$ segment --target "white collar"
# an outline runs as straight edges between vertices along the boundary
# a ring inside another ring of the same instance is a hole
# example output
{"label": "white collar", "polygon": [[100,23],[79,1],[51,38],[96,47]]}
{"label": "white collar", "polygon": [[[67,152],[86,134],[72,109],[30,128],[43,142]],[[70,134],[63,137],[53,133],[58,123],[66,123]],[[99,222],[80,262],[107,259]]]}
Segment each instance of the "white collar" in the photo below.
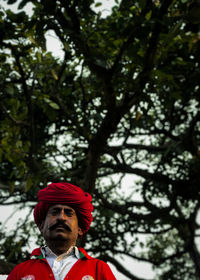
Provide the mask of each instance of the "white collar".
{"label": "white collar", "polygon": [[53,252],[52,251],[49,247],[45,246],[41,248],[42,253],[45,258],[48,257],[55,257],[57,260],[58,261],[63,259],[68,256],[72,256],[73,255],[78,259],[80,258],[80,254],[78,248],[76,246],[72,246],[67,250],[69,251],[62,253],[64,254],[59,255],[59,256],[57,255]]}

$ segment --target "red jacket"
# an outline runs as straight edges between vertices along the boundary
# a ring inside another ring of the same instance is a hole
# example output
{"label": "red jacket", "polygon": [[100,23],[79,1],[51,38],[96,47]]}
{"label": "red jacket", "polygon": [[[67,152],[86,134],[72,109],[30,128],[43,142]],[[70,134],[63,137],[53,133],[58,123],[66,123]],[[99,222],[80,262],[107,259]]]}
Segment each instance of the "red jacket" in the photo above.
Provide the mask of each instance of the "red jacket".
{"label": "red jacket", "polygon": [[[70,270],[65,277],[65,280],[116,280],[113,274],[108,265],[104,262],[100,260],[93,258],[87,254],[83,248],[79,248],[80,255],[80,259],[76,262]],[[47,261],[43,256],[39,247],[33,251],[31,255],[31,259],[19,264],[12,270],[7,279],[8,280],[55,280],[52,270]]]}

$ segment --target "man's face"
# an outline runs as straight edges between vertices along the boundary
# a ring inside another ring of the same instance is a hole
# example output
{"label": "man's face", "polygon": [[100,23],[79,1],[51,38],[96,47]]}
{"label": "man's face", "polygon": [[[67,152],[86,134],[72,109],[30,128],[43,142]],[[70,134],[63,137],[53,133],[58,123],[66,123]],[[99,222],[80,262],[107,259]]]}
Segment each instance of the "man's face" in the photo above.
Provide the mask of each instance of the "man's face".
{"label": "man's face", "polygon": [[78,219],[76,213],[73,208],[70,207],[66,205],[60,204],[56,204],[52,206],[51,206],[48,211],[45,219],[40,228],[42,234],[47,243],[52,241],[55,240],[60,240],[67,241],[71,243],[71,245],[75,245],[78,237],[78,235],[82,235],[83,233],[81,229],[78,225]]}

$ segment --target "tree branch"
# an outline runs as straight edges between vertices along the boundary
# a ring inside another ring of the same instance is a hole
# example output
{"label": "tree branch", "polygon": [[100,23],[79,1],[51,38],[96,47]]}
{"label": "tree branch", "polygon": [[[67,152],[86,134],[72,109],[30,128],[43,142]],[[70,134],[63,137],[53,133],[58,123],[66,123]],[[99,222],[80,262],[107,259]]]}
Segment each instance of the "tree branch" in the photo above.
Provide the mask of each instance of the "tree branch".
{"label": "tree branch", "polygon": [[162,153],[166,151],[168,148],[169,147],[165,145],[159,146],[148,145],[136,144],[132,144],[124,143],[123,145],[113,146],[108,146],[105,148],[105,152],[107,152],[109,154],[114,154],[118,153],[123,149],[129,149],[144,150],[149,151],[149,152],[157,154],[158,152]]}
{"label": "tree branch", "polygon": [[36,140],[35,137],[35,127],[34,122],[33,107],[31,97],[29,93],[28,88],[26,82],[26,77],[22,66],[20,62],[20,56],[16,49],[10,44],[10,47],[15,58],[16,64],[18,66],[19,72],[21,76],[23,91],[25,95],[27,103],[28,111],[28,115],[30,123],[30,138],[31,146],[30,153],[30,157],[31,159],[35,151]]}
{"label": "tree branch", "polygon": [[[165,216],[165,224],[172,224],[170,225],[178,224],[183,220],[169,214],[172,209],[171,206],[167,207],[159,208],[155,206],[153,210],[151,208],[151,212],[147,214],[140,214],[133,212],[135,211],[128,210],[127,204],[126,203],[122,204],[117,204],[113,202],[111,203],[104,197],[100,194],[98,190],[96,188],[95,192],[96,196],[100,199],[104,207],[105,207],[121,215],[129,214],[129,219],[131,219],[134,221],[144,221],[148,220],[148,221],[152,220],[155,221],[156,219],[160,219],[161,216]],[[134,207],[145,207],[148,211],[148,207],[149,206],[144,203],[138,202],[133,202]]]}
{"label": "tree branch", "polygon": [[104,254],[103,253],[102,258],[104,261],[108,261],[112,263],[117,269],[119,271],[125,275],[127,277],[132,280],[146,280],[148,279],[142,278],[140,278],[132,274],[129,270],[125,269],[125,267],[118,261],[114,258],[106,254]]}
{"label": "tree branch", "polygon": [[0,108],[12,122],[16,125],[30,126],[30,124],[26,122],[17,120],[10,114],[9,114],[7,110],[3,105],[3,104],[0,103]]}

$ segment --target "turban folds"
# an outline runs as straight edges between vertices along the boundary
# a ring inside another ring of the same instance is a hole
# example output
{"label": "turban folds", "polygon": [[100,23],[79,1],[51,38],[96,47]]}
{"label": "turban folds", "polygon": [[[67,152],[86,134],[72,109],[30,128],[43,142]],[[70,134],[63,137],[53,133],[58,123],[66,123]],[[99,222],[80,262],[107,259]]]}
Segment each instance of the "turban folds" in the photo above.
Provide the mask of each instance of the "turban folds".
{"label": "turban folds", "polygon": [[71,184],[67,183],[51,183],[45,188],[39,191],[37,196],[39,201],[34,210],[34,220],[38,227],[40,226],[42,222],[45,218],[49,207],[55,204],[65,204],[73,208],[76,212],[78,218],[79,226],[82,229],[83,233],[87,232],[93,219],[91,212],[93,211],[92,198],[90,194],[85,192],[80,188]]}

